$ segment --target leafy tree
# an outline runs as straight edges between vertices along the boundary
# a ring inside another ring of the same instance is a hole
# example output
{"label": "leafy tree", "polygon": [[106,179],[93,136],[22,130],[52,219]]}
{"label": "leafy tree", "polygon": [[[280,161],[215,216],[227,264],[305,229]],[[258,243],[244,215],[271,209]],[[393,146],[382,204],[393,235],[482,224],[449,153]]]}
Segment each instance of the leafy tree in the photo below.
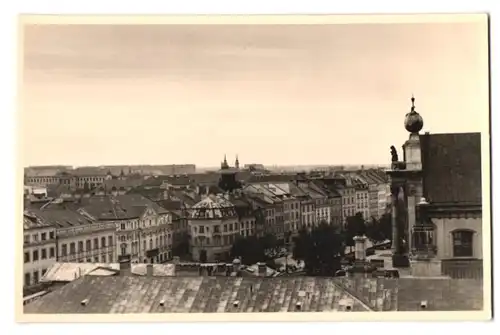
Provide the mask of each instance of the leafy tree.
{"label": "leafy tree", "polygon": [[363,217],[362,213],[358,212],[353,216],[347,217],[346,224],[346,229],[344,233],[345,242],[347,246],[351,248],[354,246],[354,242],[353,238],[356,236],[366,235],[367,229],[365,221]]}
{"label": "leafy tree", "polygon": [[269,250],[275,250],[277,247],[277,240],[275,236],[276,235],[268,234],[267,234],[260,238],[259,237],[259,242],[266,251]]}
{"label": "leafy tree", "polygon": [[264,249],[263,244],[261,240],[254,236],[250,236],[245,238],[241,237],[237,239],[233,244],[230,253],[232,258],[241,257],[242,263],[246,265],[250,265],[254,264],[258,262],[263,262],[267,260]]}
{"label": "leafy tree", "polygon": [[305,265],[305,270],[308,275],[327,276],[333,276],[337,270],[341,269],[341,259],[344,253],[344,245],[342,237],[332,226],[323,223],[309,232],[304,229],[300,231],[298,236],[294,238],[293,258],[304,261]]}
{"label": "leafy tree", "polygon": [[173,256],[179,256],[181,257],[186,255],[189,254],[189,241],[190,237],[188,233],[184,232],[180,233],[174,233],[174,241],[176,241],[177,242],[173,245],[172,252]]}

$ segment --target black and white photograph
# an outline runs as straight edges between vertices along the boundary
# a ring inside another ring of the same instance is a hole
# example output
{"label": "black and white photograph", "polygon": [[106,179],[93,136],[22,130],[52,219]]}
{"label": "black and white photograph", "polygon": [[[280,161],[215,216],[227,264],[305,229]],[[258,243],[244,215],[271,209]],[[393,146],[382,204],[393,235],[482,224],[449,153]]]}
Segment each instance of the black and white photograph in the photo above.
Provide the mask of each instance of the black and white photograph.
{"label": "black and white photograph", "polygon": [[461,320],[487,320],[491,318],[490,104],[488,20],[487,14],[425,15],[263,16],[238,16],[93,18],[62,16],[20,16],[19,173],[22,184],[16,238],[18,300],[19,320],[80,320],[90,314],[155,316],[160,321],[187,315],[193,320],[278,319],[285,315],[336,320],[361,315],[376,321],[398,312],[419,312],[407,318],[459,313]]}

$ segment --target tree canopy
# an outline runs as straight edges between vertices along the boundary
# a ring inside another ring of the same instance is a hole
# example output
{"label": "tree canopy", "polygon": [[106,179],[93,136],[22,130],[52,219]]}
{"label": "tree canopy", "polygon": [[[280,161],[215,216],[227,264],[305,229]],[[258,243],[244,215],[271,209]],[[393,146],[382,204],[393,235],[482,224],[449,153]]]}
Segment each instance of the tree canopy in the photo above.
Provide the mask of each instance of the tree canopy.
{"label": "tree canopy", "polygon": [[371,222],[367,225],[366,230],[366,236],[372,240],[376,242],[381,242],[385,240],[392,240],[392,221],[391,214],[384,214],[377,220],[373,218]]}
{"label": "tree canopy", "polygon": [[269,261],[269,257],[266,255],[266,251],[271,250],[276,248],[276,240],[275,236],[270,234],[259,238],[255,236],[244,237],[240,237],[236,239],[232,246],[230,253],[232,258],[241,257],[242,264],[250,265],[254,264],[258,262],[265,262]]}
{"label": "tree canopy", "polygon": [[346,229],[344,233],[345,242],[347,246],[352,247],[354,246],[354,242],[353,238],[356,236],[366,235],[367,229],[365,221],[363,217],[362,213],[358,212],[353,216],[347,217],[346,222]]}
{"label": "tree canopy", "polygon": [[314,228],[310,232],[303,228],[294,239],[293,255],[294,259],[304,261],[305,265],[305,270],[308,275],[325,276],[333,276],[337,270],[341,269],[341,259],[344,253],[344,244],[341,236],[335,228],[322,222],[319,226]]}

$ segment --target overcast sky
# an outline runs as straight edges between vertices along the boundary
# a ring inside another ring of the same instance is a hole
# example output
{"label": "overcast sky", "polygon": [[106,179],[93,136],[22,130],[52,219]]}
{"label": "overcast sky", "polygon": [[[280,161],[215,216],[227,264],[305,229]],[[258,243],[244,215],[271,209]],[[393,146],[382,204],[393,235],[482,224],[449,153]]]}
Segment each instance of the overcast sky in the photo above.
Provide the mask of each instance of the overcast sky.
{"label": "overcast sky", "polygon": [[488,111],[488,71],[486,21],[463,23],[300,25],[26,25],[24,32],[24,67],[22,88],[24,165],[67,164],[71,165],[195,163],[199,166],[217,166],[226,153],[231,162],[238,153],[241,163],[261,163],[270,165],[337,164],[387,164],[390,160],[390,145],[400,148],[409,135],[403,128],[404,115],[409,111],[411,94],[415,94],[417,111],[424,117],[424,130],[432,133],[481,131]]}

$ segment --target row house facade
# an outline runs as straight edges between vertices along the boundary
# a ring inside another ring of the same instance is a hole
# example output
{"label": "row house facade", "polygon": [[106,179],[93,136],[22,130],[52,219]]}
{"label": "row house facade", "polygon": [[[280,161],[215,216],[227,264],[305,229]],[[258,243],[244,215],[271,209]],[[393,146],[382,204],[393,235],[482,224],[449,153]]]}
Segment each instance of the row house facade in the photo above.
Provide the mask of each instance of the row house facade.
{"label": "row house facade", "polygon": [[115,244],[115,229],[114,225],[104,222],[100,222],[94,218],[79,212],[76,208],[73,203],[67,203],[61,200],[57,199],[52,202],[42,207],[38,210],[31,210],[38,216],[56,228],[56,257],[58,262],[72,262],[111,263],[116,261]]}
{"label": "row house facade", "polygon": [[78,211],[101,222],[112,224],[115,228],[116,240],[115,251],[118,260],[122,257],[129,257],[132,263],[161,263],[172,259],[172,246],[173,242],[172,219],[171,213],[152,201],[137,194],[127,194],[115,196],[94,196],[86,199]]}
{"label": "row house facade", "polygon": [[56,242],[56,231],[55,227],[29,210],[25,210],[23,217],[23,295],[29,293],[29,290],[35,288],[39,283],[40,278],[44,275],[48,268],[57,261],[57,256],[56,251],[57,247]]}
{"label": "row house facade", "polygon": [[[278,241],[284,241],[286,236],[290,230],[285,230],[285,211],[284,202],[289,199],[286,199],[282,196],[277,196],[274,192],[278,192],[278,188],[273,184],[269,185],[268,183],[252,183],[243,188],[243,193],[252,197],[249,197],[265,208],[265,217],[266,223],[264,228],[265,232],[276,236]],[[287,228],[290,229],[290,221],[287,221]],[[280,192],[284,192],[281,189]],[[287,210],[288,214],[289,210]]]}

